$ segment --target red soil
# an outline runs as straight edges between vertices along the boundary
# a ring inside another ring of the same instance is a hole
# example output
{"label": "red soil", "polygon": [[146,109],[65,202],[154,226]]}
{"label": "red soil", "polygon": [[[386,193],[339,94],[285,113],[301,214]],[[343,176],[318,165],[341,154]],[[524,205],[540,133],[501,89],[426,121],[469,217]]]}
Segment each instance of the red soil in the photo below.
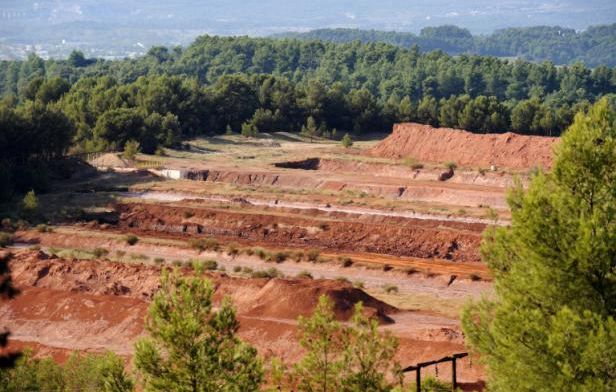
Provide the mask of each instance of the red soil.
{"label": "red soil", "polygon": [[537,166],[548,168],[552,166],[553,148],[560,138],[519,135],[514,133],[494,134],[476,134],[465,131],[446,128],[436,128],[426,125],[411,123],[395,124],[391,135],[369,151],[370,155],[388,158],[396,158],[411,157],[421,162],[442,163],[450,160],[461,166],[487,168],[492,165],[512,169],[527,169]]}
{"label": "red soil", "polygon": [[195,236],[213,236],[242,241],[263,242],[276,246],[314,247],[332,249],[343,251],[357,251],[424,258],[438,258],[456,261],[479,261],[478,247],[481,240],[481,232],[485,225],[391,217],[367,217],[366,219],[342,220],[330,218],[344,218],[344,213],[334,213],[326,219],[319,219],[317,211],[304,211],[304,215],[289,215],[258,213],[245,208],[238,211],[209,208],[180,207],[167,204],[158,205],[135,203],[119,205],[120,219],[120,228],[127,231],[141,230]]}
{"label": "red soil", "polygon": [[[249,279],[233,278],[223,274],[207,274],[215,286],[215,300],[220,301],[225,296],[231,297],[240,314],[254,317],[295,319],[301,315],[308,315],[312,313],[320,295],[327,295],[332,299],[337,319],[348,320],[352,314],[353,306],[361,300],[368,313],[375,316],[383,323],[392,322],[387,315],[396,312],[395,308],[375,299],[364,292],[345,282],[321,280],[263,279]],[[84,260],[65,260],[46,256],[44,253],[20,252],[11,263],[12,275],[16,286],[27,289],[47,289],[98,296],[112,296],[128,298],[148,302],[159,288],[160,267]]]}
{"label": "red soil", "polygon": [[[140,265],[128,265],[103,261],[66,260],[48,257],[41,253],[24,250],[17,252],[10,264],[14,281],[21,292],[14,300],[0,302],[0,321],[12,331],[12,342],[7,350],[19,350],[30,346],[38,356],[51,355],[62,362],[71,350],[96,352],[109,349],[125,356],[131,356],[134,341],[143,334],[143,321],[150,298],[158,290],[160,268]],[[402,312],[343,282],[318,280],[254,279],[231,278],[223,274],[209,274],[215,286],[215,304],[225,296],[230,296],[236,308],[240,325],[239,336],[256,347],[263,357],[277,356],[289,363],[295,362],[302,352],[297,340],[296,318],[300,315],[309,315],[314,309],[319,295],[326,294],[333,300],[337,317],[341,320],[348,320],[353,306],[357,301],[363,301],[366,311],[387,323],[391,314],[397,322],[383,327],[400,336],[400,349],[398,358],[403,364],[437,358],[464,350],[459,329],[453,320],[418,312]],[[483,370],[461,362],[459,372],[462,381],[474,381],[482,377]],[[448,369],[441,369],[441,377],[447,377]]]}

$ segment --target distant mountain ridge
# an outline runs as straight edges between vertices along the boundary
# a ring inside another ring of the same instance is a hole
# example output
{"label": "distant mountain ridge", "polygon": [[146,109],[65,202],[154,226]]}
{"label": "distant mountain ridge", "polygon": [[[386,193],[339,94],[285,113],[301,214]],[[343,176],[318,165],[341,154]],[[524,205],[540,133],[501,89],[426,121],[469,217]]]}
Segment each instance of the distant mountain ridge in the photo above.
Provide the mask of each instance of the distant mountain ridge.
{"label": "distant mountain ridge", "polygon": [[157,45],[172,46],[190,44],[196,37],[204,34],[228,36],[245,35],[255,37],[291,31],[302,32],[324,28],[347,28],[382,31],[402,31],[418,33],[422,29],[430,26],[453,25],[468,29],[474,34],[489,34],[501,28],[557,25],[578,30],[586,29],[591,25],[616,23],[616,2],[612,0],[461,0],[454,2],[447,0],[390,0],[377,2],[370,0],[176,0],[0,0],[0,59],[24,59],[32,50],[44,58],[65,58],[74,50],[82,51],[91,57],[119,58],[143,55],[149,47]]}
{"label": "distant mountain ridge", "polygon": [[406,48],[416,45],[423,51],[441,50],[449,54],[456,55],[464,53],[502,57],[515,57],[537,62],[550,61],[558,65],[569,64],[580,61],[593,68],[599,65],[616,66],[616,24],[592,26],[582,32],[558,26],[542,26],[500,29],[489,35],[474,35],[467,29],[451,25],[423,28],[418,35],[408,32],[404,32],[352,29],[341,28],[337,29],[318,29],[303,33],[291,32],[272,35],[277,38],[289,38],[307,40],[320,40],[341,43],[359,41],[363,43],[382,42]]}

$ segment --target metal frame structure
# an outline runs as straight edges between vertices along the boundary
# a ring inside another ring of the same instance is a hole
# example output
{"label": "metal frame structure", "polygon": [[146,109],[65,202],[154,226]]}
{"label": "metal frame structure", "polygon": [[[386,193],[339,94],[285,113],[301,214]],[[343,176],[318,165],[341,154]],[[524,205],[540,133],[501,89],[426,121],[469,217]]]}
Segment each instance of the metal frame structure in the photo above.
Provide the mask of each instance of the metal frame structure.
{"label": "metal frame structure", "polygon": [[452,362],[452,391],[455,391],[457,388],[457,372],[456,361],[469,355],[465,351],[463,353],[457,353],[450,356],[444,357],[440,359],[426,362],[419,363],[415,365],[408,366],[401,371],[404,373],[415,371],[416,373],[416,391],[421,392],[421,368],[439,364],[445,362]]}

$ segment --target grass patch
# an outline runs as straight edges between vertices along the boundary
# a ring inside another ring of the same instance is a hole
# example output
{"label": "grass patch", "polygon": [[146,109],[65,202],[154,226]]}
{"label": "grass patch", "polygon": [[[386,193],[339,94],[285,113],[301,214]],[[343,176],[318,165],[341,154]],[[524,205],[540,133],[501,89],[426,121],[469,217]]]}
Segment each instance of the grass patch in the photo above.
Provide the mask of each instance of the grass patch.
{"label": "grass patch", "polygon": [[388,294],[395,294],[399,292],[399,290],[397,286],[390,284],[386,284],[382,286],[384,292]]}
{"label": "grass patch", "polygon": [[265,278],[270,279],[282,277],[285,276],[277,269],[272,267],[266,270],[254,271],[251,275],[252,278]]}
{"label": "grass patch", "polygon": [[299,272],[296,276],[296,278],[301,279],[313,279],[313,275],[309,272],[304,270],[304,271]]}

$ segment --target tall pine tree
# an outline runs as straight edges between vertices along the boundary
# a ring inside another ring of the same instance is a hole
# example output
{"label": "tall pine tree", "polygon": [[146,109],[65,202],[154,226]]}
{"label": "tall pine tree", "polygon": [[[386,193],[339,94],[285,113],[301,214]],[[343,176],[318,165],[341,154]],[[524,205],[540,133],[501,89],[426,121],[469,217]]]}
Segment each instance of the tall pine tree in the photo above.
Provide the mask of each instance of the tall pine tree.
{"label": "tall pine tree", "polygon": [[579,113],[557,148],[555,164],[551,173],[539,173],[525,192],[520,185],[511,192],[509,199],[512,215],[511,227],[488,230],[482,251],[484,258],[494,273],[496,295],[494,300],[484,300],[469,306],[463,316],[463,326],[470,345],[479,352],[488,369],[490,391],[616,391],[616,247],[616,116],[605,99],[598,102],[587,114]]}

